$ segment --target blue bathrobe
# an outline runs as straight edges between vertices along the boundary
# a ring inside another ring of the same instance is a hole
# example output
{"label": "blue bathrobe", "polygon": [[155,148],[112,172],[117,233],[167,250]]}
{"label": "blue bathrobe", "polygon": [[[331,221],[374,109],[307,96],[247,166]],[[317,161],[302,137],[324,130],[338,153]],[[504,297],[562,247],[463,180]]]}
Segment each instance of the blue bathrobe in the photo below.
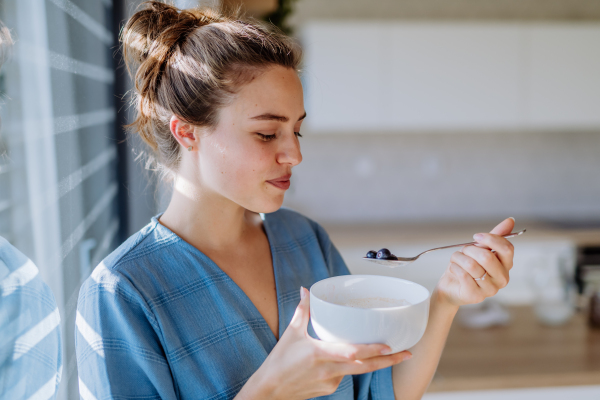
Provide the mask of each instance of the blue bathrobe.
{"label": "blue bathrobe", "polygon": [[[76,345],[81,394],[84,399],[91,394],[97,399],[233,399],[278,342],[263,317],[239,286],[208,257],[164,226],[156,218],[130,238],[101,263],[83,285],[79,296],[76,326]],[[271,248],[279,314],[279,338],[289,324],[300,300],[299,289],[331,276],[349,274],[347,267],[322,227],[304,216],[287,209],[263,215],[263,223]],[[366,399],[394,399],[390,367],[373,373],[345,377],[334,394],[321,398],[335,400]],[[316,337],[312,328],[309,323],[309,335]]]}

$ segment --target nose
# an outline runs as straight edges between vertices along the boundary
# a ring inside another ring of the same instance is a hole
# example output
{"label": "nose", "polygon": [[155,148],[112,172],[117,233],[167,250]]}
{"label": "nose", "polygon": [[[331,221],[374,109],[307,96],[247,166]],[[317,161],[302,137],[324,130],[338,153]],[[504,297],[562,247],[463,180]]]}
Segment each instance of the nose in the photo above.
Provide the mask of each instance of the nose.
{"label": "nose", "polygon": [[277,162],[280,164],[288,164],[292,166],[292,167],[298,165],[302,160],[302,156],[301,152],[300,145],[298,138],[293,133],[290,135],[286,135],[285,139],[281,141],[281,147],[278,152],[277,157]]}

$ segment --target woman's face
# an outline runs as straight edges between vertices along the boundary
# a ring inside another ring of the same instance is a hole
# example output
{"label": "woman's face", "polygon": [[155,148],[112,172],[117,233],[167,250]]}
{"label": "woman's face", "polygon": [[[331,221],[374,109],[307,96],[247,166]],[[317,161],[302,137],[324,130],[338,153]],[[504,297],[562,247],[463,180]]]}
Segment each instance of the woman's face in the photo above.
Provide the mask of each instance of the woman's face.
{"label": "woman's face", "polygon": [[198,171],[202,187],[210,190],[249,210],[256,212],[273,212],[281,207],[285,192],[289,187],[292,168],[300,163],[302,159],[298,135],[305,115],[301,82],[296,72],[292,69],[274,65],[263,71],[239,90],[233,103],[220,111],[219,122],[215,130],[199,138]]}

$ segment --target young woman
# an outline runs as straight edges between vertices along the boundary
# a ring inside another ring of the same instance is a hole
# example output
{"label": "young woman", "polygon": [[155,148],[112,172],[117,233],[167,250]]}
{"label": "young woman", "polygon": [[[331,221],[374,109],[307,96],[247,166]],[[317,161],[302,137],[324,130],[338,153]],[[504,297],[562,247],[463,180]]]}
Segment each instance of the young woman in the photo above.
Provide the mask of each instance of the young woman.
{"label": "young woman", "polygon": [[305,288],[330,276],[350,273],[326,233],[318,224],[290,210],[280,209],[294,167],[301,162],[300,131],[305,114],[302,89],[297,71],[300,58],[299,50],[286,38],[259,25],[221,16],[210,10],[182,10],[157,2],[149,2],[128,21],[121,36],[126,57],[135,74],[137,114],[133,127],[153,150],[165,174],[174,177],[174,193],[167,209],[105,259],[82,286],[78,306],[76,344],[82,398],[199,399],[306,399],[322,396],[329,399],[420,399],[436,368],[452,320],[460,304],[479,302],[507,284],[513,256],[512,244],[499,236],[513,229],[514,220],[506,219],[489,234],[477,234],[476,240],[496,253],[472,245],[453,255],[448,268],[432,296],[429,326],[421,342],[409,351],[390,355],[388,346],[325,343],[317,340],[309,323],[309,297]]}

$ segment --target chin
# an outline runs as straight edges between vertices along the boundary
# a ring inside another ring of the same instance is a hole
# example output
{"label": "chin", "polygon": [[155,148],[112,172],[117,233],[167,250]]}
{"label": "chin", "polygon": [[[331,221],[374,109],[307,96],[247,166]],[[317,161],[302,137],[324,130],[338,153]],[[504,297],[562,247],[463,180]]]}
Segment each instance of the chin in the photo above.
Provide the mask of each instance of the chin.
{"label": "chin", "polygon": [[265,214],[274,212],[280,209],[283,203],[283,195],[277,198],[265,199],[252,205],[252,207],[245,207],[249,210],[258,213],[265,213]]}

